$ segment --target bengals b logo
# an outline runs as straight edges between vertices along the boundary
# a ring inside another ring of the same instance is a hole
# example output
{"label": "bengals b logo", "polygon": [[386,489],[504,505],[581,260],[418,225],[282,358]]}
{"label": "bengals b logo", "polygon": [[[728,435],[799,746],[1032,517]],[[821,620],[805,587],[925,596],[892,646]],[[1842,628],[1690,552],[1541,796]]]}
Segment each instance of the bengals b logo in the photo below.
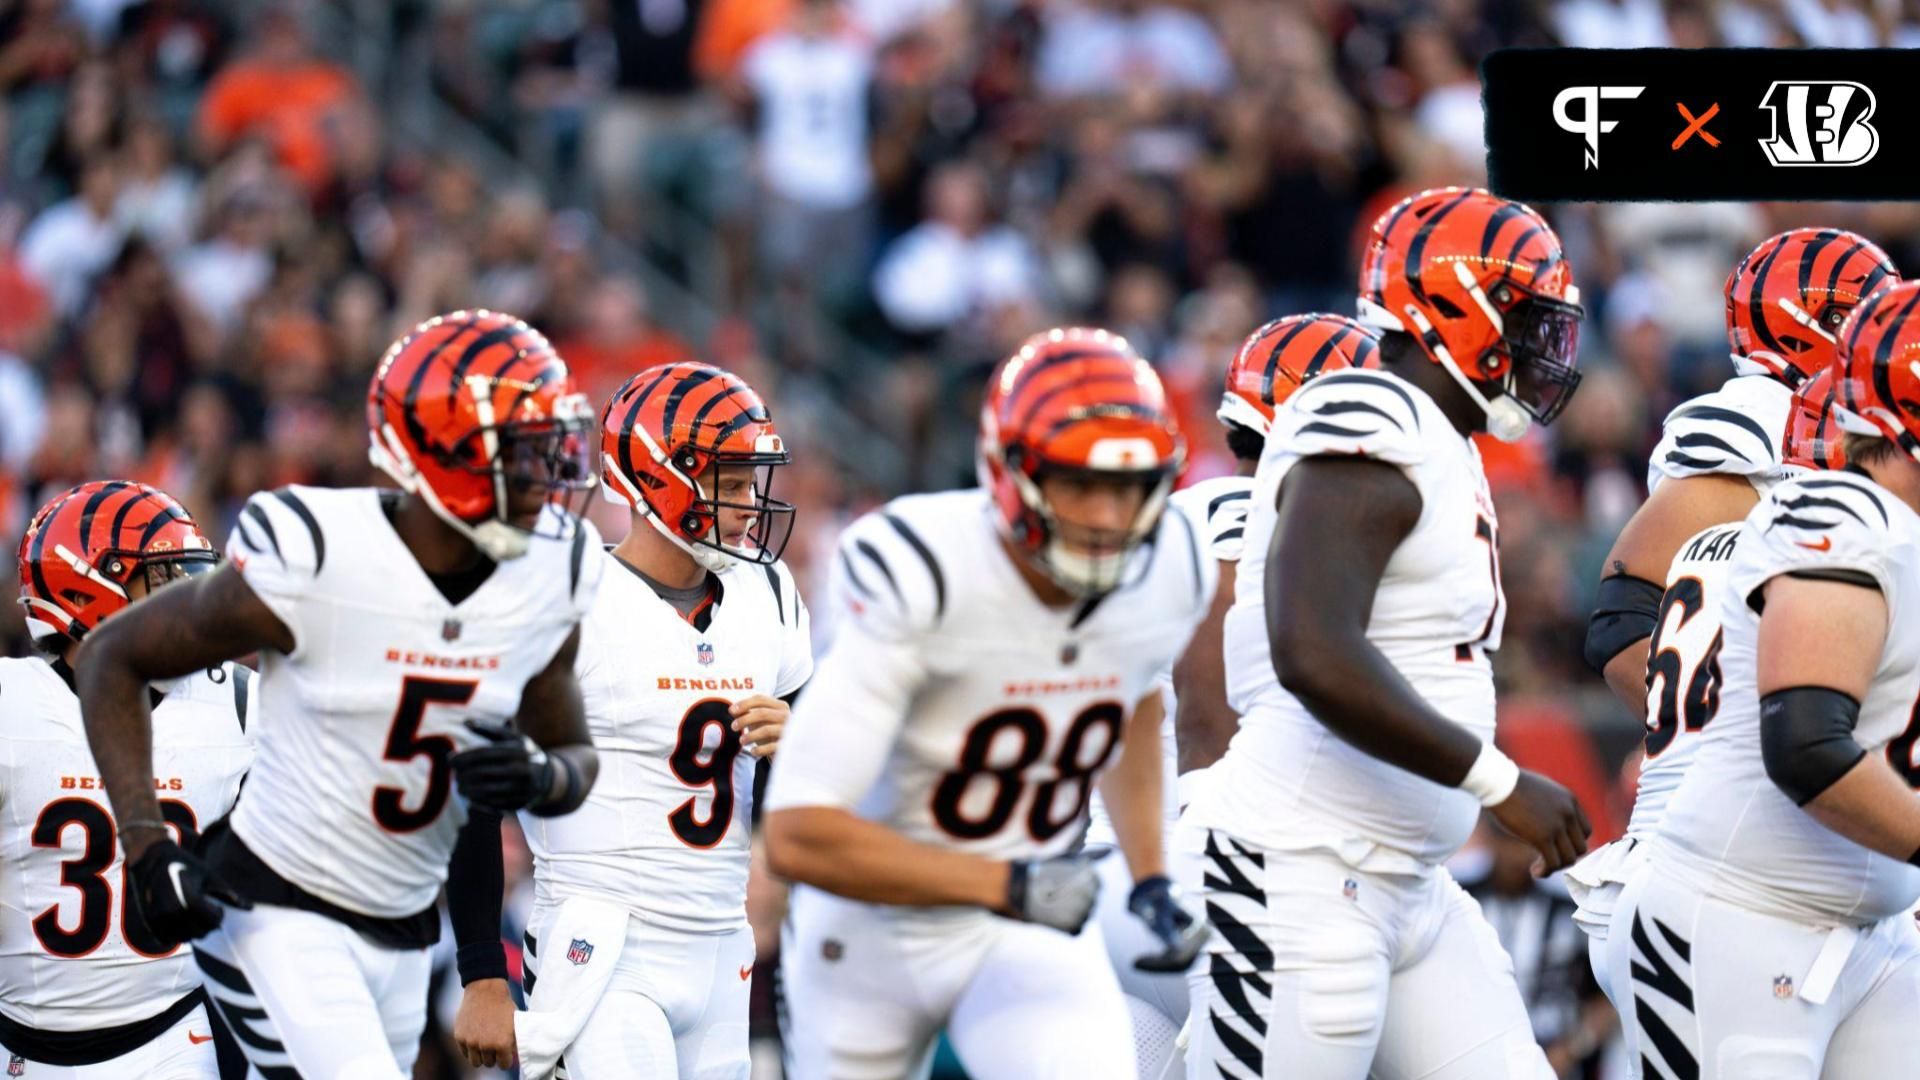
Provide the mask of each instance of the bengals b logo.
{"label": "bengals b logo", "polygon": [[1875,98],[1871,90],[1856,81],[1775,81],[1770,85],[1759,106],[1771,115],[1772,135],[1759,143],[1773,166],[1856,166],[1871,160],[1878,150],[1878,131],[1868,122],[1875,111]]}

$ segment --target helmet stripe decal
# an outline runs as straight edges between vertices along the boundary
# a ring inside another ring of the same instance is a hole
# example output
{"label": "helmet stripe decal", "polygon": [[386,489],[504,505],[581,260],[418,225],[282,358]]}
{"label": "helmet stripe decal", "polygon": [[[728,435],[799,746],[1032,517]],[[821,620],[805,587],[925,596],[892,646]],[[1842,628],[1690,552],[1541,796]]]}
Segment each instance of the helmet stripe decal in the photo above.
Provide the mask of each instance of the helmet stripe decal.
{"label": "helmet stripe decal", "polygon": [[1891,407],[1895,405],[1896,398],[1892,388],[1889,360],[1898,335],[1899,326],[1920,302],[1920,290],[1916,290],[1908,299],[1900,311],[1883,325],[1881,336],[1875,346],[1874,359],[1871,365],[1876,389],[1884,403]]}
{"label": "helmet stripe decal", "polygon": [[681,378],[669,393],[665,403],[661,433],[669,437],[675,425],[676,416],[686,396],[694,389],[718,377],[717,372],[711,369],[697,369]]}
{"label": "helmet stripe decal", "polygon": [[[79,529],[83,555],[90,556],[95,546],[92,541],[92,528],[96,514],[101,507],[111,496],[132,486],[131,482],[121,481],[113,481],[104,485],[90,496],[84,506]],[[139,500],[137,493],[130,501],[128,505]],[[127,507],[122,507],[123,514]]]}
{"label": "helmet stripe decal", "polygon": [[1290,343],[1314,323],[1310,320],[1303,319],[1276,342],[1270,351],[1263,372],[1260,391],[1262,401],[1271,407],[1275,402],[1274,385],[1282,354]]}
{"label": "helmet stripe decal", "polygon": [[467,312],[467,321],[454,329],[451,333],[420,361],[410,377],[402,409],[409,436],[416,443],[422,446],[430,445],[424,426],[419,420],[416,405],[426,374],[440,354],[477,325],[481,316],[476,312]]}
{"label": "helmet stripe decal", "polygon": [[[1075,378],[1061,380],[1055,385],[1036,394],[1032,403],[1016,423],[1015,427],[1024,428],[1033,423],[1045,406],[1062,394],[1101,384],[1113,384],[1132,385],[1135,381],[1132,372],[1094,371]],[[1068,422],[1074,422],[1083,418],[1072,414]]]}
{"label": "helmet stripe decal", "polygon": [[722,403],[738,395],[745,387],[743,383],[735,382],[713,396],[698,409],[689,425],[690,429],[697,433],[706,422],[710,414]]}
{"label": "helmet stripe decal", "polygon": [[1417,301],[1424,306],[1430,301],[1424,287],[1421,266],[1425,247],[1434,229],[1456,208],[1473,196],[1473,191],[1465,190],[1437,208],[1420,226],[1409,246],[1407,256],[1407,281]]}
{"label": "helmet stripe decal", "polygon": [[1525,214],[1526,209],[1522,204],[1515,202],[1506,202],[1491,214],[1483,231],[1480,247],[1480,256],[1484,264],[1492,254],[1494,245],[1502,228],[1512,219]]}
{"label": "helmet stripe decal", "polygon": [[1104,349],[1086,348],[1078,348],[1059,352],[1042,352],[1023,367],[1014,385],[1006,395],[1005,400],[1009,412],[1035,378],[1061,364],[1077,360],[1119,354]]}
{"label": "helmet stripe decal", "polygon": [[137,550],[144,554],[148,545],[169,522],[178,521],[191,521],[190,517],[178,503],[167,502],[162,508],[148,523],[143,531]]}
{"label": "helmet stripe decal", "polygon": [[1510,264],[1515,263],[1526,244],[1542,232],[1543,226],[1538,223],[1534,223],[1521,233],[1509,250],[1504,260]]}
{"label": "helmet stripe decal", "polygon": [[764,409],[742,410],[732,418],[717,432],[713,441],[716,446],[723,444],[742,429],[752,424],[769,422],[769,418]]}
{"label": "helmet stripe decal", "polygon": [[1311,378],[1319,373],[1332,353],[1344,340],[1355,332],[1355,327],[1348,325],[1341,327],[1318,348],[1303,370],[1303,376]]}
{"label": "helmet stripe decal", "polygon": [[1785,347],[1774,336],[1766,319],[1765,304],[1765,290],[1757,285],[1765,281],[1774,263],[1785,246],[1782,241],[1773,245],[1762,258],[1755,274],[1756,286],[1749,299],[1749,317],[1755,333],[1767,350],[1777,354],[1783,353]]}
{"label": "helmet stripe decal", "polygon": [[[1102,417],[1126,417],[1148,423],[1161,423],[1165,418],[1161,411],[1147,406],[1128,403],[1111,403],[1100,406]],[[1050,440],[1074,425],[1085,421],[1087,416],[1077,411],[1054,422],[1042,435],[1042,441]],[[1158,462],[1158,466],[1164,466],[1166,462]]]}
{"label": "helmet stripe decal", "polygon": [[36,592],[45,597],[53,597],[53,591],[46,579],[42,567],[44,546],[49,525],[59,510],[73,495],[68,494],[49,506],[42,514],[33,531],[33,536],[28,563]]}
{"label": "helmet stripe decal", "polygon": [[1862,300],[1868,297],[1878,290],[1882,282],[1895,276],[1895,271],[1886,261],[1879,261],[1867,276],[1859,288],[1858,294]]}
{"label": "helmet stripe decal", "polygon": [[[1841,236],[1840,230],[1823,229],[1807,242],[1801,254],[1797,271],[1796,287],[1803,307],[1808,308],[1810,314],[1817,314],[1817,310],[1807,303],[1806,298],[1811,282],[1813,272],[1820,252]],[[1845,262],[1860,246],[1857,242],[1834,262],[1832,276],[1835,280]]]}
{"label": "helmet stripe decal", "polygon": [[152,493],[147,491],[138,491],[121,505],[116,512],[112,523],[108,539],[110,544],[121,534],[121,530],[129,514],[135,507],[143,504],[151,497]]}
{"label": "helmet stripe decal", "polygon": [[629,478],[637,475],[631,453],[632,439],[628,437],[636,424],[639,412],[655,388],[681,368],[677,363],[662,369],[648,385],[635,394],[620,430],[623,437],[619,439],[619,460],[623,474]]}
{"label": "helmet stripe decal", "polygon": [[[1379,235],[1383,244],[1389,242],[1395,227],[1401,218],[1412,206],[1416,198],[1411,196],[1402,201],[1390,211],[1383,226],[1380,230]],[[1384,266],[1381,260],[1373,259],[1368,286],[1368,296],[1380,296],[1384,288]]]}

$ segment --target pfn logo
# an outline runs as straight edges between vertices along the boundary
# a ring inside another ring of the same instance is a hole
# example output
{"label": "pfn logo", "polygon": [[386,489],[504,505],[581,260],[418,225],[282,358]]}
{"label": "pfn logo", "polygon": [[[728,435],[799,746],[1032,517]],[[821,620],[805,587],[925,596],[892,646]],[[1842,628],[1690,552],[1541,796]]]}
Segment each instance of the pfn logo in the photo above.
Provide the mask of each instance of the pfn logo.
{"label": "pfn logo", "polygon": [[[1644,86],[1586,86],[1568,88],[1560,92],[1553,104],[1554,119],[1562,130],[1583,136],[1587,144],[1584,160],[1586,169],[1598,168],[1598,151],[1600,135],[1615,130],[1619,121],[1600,119],[1600,102],[1605,99],[1635,99],[1644,91]],[[1576,101],[1584,102],[1583,115],[1577,119],[1569,115],[1569,106]]]}
{"label": "pfn logo", "polygon": [[1773,166],[1856,166],[1871,160],[1878,150],[1878,132],[1869,122],[1877,105],[1872,91],[1860,83],[1845,81],[1774,81],[1759,105],[1770,114],[1773,135],[1760,141],[1761,148]]}

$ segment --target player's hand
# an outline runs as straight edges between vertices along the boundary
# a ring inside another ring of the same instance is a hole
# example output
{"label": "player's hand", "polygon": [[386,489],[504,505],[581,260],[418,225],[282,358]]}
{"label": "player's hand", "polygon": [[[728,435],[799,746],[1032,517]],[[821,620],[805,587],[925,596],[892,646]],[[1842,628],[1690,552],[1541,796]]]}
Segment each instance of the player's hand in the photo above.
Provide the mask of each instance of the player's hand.
{"label": "player's hand", "polygon": [[1070,934],[1077,934],[1088,920],[1101,886],[1093,864],[1112,850],[1104,848],[1035,860],[1015,860],[1010,864],[1005,913],[1019,920],[1046,925]]}
{"label": "player's hand", "polygon": [[1522,770],[1517,784],[1508,798],[1490,808],[1491,814],[1504,829],[1536,850],[1541,857],[1533,865],[1534,876],[1543,877],[1573,864],[1585,853],[1591,828],[1578,802],[1567,788],[1538,773]]}
{"label": "player's hand", "polygon": [[200,858],[167,838],[151,844],[131,866],[135,910],[155,937],[171,946],[202,937],[221,926],[224,916],[223,904],[244,910],[253,904],[235,891]]}
{"label": "player's hand", "polygon": [[767,757],[773,754],[790,713],[790,705],[779,699],[757,694],[735,701],[730,710],[734,719],[731,728],[740,735],[741,745],[756,757]]}
{"label": "player's hand", "polygon": [[515,1008],[505,979],[480,979],[465,987],[453,1027],[453,1037],[461,1055],[471,1067],[509,1068],[515,1059],[517,1050],[514,1022]]}
{"label": "player's hand", "polygon": [[448,760],[460,792],[469,802],[505,812],[527,808],[547,798],[555,785],[555,762],[527,737],[508,725],[469,721],[467,727],[488,741],[454,755]]}
{"label": "player's hand", "polygon": [[1128,910],[1146,924],[1148,928],[1166,947],[1161,951],[1135,958],[1134,965],[1140,971],[1167,973],[1184,972],[1191,964],[1210,935],[1210,928],[1198,919],[1182,904],[1177,889],[1165,875],[1154,875],[1136,883],[1128,899]]}

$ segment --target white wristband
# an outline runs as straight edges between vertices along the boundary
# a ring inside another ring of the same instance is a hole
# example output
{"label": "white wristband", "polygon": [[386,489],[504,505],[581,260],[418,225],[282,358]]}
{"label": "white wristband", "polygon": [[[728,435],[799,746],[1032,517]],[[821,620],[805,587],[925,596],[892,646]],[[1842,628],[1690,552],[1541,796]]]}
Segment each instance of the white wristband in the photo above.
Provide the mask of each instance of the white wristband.
{"label": "white wristband", "polygon": [[1505,754],[1489,742],[1484,744],[1481,751],[1459,787],[1475,796],[1483,806],[1491,807],[1504,801],[1513,793],[1519,778],[1519,767]]}

